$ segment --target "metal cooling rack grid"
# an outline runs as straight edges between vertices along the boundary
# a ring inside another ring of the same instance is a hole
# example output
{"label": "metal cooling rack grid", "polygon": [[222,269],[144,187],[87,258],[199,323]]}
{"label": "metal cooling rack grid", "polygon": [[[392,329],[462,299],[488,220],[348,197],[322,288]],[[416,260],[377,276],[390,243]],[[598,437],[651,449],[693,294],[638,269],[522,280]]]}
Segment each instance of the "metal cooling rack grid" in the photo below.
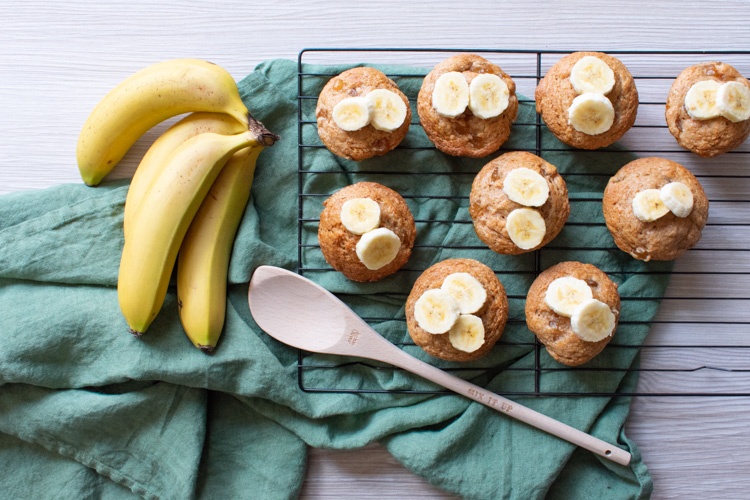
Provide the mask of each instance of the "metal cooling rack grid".
{"label": "metal cooling rack grid", "polygon": [[[672,272],[672,280],[679,279],[676,293],[670,294],[671,286],[662,300],[662,309],[673,300],[689,306],[701,300],[719,301],[747,311],[750,304],[750,293],[741,287],[739,293],[706,297],[681,290],[692,290],[696,280],[705,276],[737,283],[750,281],[750,261],[727,269],[707,267],[704,263],[735,261],[739,251],[743,260],[750,250],[750,245],[703,244],[709,236],[747,228],[750,217],[750,175],[742,171],[750,165],[750,147],[744,146],[708,163],[680,148],[668,132],[663,117],[664,98],[671,82],[684,67],[707,60],[721,60],[732,64],[745,74],[750,73],[750,51],[708,52],[608,51],[628,65],[639,89],[638,121],[619,143],[638,156],[658,155],[671,158],[690,168],[706,188],[712,207],[720,206],[723,217],[710,216],[701,244],[680,259]],[[666,332],[665,338],[679,341],[631,346],[613,340],[606,349],[638,349],[642,358],[653,357],[656,364],[664,354],[682,359],[681,353],[690,352],[690,366],[644,367],[645,363],[631,367],[542,367],[540,361],[544,348],[538,341],[498,341],[497,348],[534,349],[534,366],[501,368],[509,371],[533,372],[533,387],[502,393],[511,396],[566,396],[589,397],[634,396],[750,396],[750,370],[744,362],[750,349],[750,316],[746,313],[724,320],[691,316],[681,317],[658,315],[650,322],[633,320],[620,323],[649,324]],[[333,193],[313,190],[315,176],[337,175],[333,172],[311,169],[306,162],[308,154],[325,148],[317,137],[314,112],[318,95],[305,91],[311,81],[319,86],[337,73],[306,71],[305,65],[314,60],[314,64],[398,63],[404,59],[413,66],[413,60],[425,61],[418,66],[427,70],[452,53],[465,52],[478,53],[498,63],[515,81],[520,95],[533,97],[533,90],[548,68],[568,51],[495,50],[489,49],[333,49],[304,49],[298,57],[298,230],[298,273],[317,276],[336,272],[322,261],[319,246],[304,238],[305,229],[316,230],[322,201]],[[615,371],[638,372],[640,378],[669,379],[681,386],[694,384],[699,390],[662,390],[657,383],[646,383],[647,390],[623,392],[575,392],[542,390],[543,373],[572,370],[580,372]],[[310,392],[373,393],[395,392],[438,394],[445,390],[394,390],[317,386],[305,376],[317,370],[344,370],[348,369],[399,370],[364,361],[346,362],[311,362],[306,354],[300,350],[298,360],[298,382],[301,389]],[[523,270],[493,269],[505,285],[510,277],[533,279],[546,267],[543,263],[544,256],[557,250],[576,250],[573,246],[554,247],[554,243],[525,257]],[[514,127],[532,127],[535,135],[535,147],[528,150],[543,157],[548,153],[569,151],[563,144],[547,144],[542,140],[543,121],[536,113],[532,122],[515,122]],[[360,180],[384,180],[395,175],[437,175],[428,171],[366,170]],[[681,333],[687,332],[688,339],[704,336],[716,330],[723,331],[730,342],[683,342]],[[495,366],[462,368],[453,366],[445,369],[470,374],[492,373],[501,369]],[[418,229],[431,224],[471,224],[471,220],[416,219]],[[462,250],[492,252],[485,247],[474,245],[454,245],[447,247],[459,257]],[[423,79],[423,72],[404,72],[387,75],[395,80]],[[472,179],[479,169],[470,167],[443,175]],[[568,180],[577,175],[599,176],[604,184],[611,174],[567,172],[563,175]],[[584,203],[601,203],[601,197],[571,198],[571,207]],[[413,281],[424,269],[407,265],[398,273],[408,273]],[[621,252],[615,247],[586,247],[577,250],[601,252]],[[401,193],[408,203],[424,201],[425,196]],[[433,147],[398,146],[397,150],[429,150],[442,154]],[[368,323],[375,324],[392,318],[362,315]],[[508,293],[509,302],[524,301],[525,293]],[[468,190],[459,196],[446,196],[440,198],[468,202]],[[587,153],[601,158],[614,151],[608,148]],[[566,225],[605,225],[600,221],[570,222]],[[436,250],[418,242],[413,252]],[[507,325],[525,323],[522,317],[510,317]],[[631,274],[662,274],[660,270],[641,270]],[[358,173],[348,172],[346,181],[357,182]],[[419,349],[413,343],[397,344],[404,349]],[[533,105],[533,98],[518,99],[520,104]],[[410,126],[421,127],[415,112]],[[702,374],[706,380],[689,380],[695,374]],[[407,95],[413,106],[417,95]],[[623,301],[650,299],[623,297]],[[732,390],[715,390],[727,384]],[[504,145],[499,153],[513,149]]]}

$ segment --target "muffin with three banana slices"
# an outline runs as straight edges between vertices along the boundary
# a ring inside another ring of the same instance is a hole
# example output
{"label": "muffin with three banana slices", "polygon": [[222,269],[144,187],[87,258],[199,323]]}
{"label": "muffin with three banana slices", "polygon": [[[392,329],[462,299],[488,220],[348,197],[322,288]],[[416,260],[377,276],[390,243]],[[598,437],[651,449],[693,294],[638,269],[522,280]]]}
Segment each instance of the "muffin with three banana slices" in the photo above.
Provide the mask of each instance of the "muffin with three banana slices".
{"label": "muffin with three banana slices", "polygon": [[446,259],[426,269],[415,282],[407,299],[405,312],[409,334],[416,344],[431,356],[450,361],[471,361],[485,356],[502,336],[508,317],[508,303],[505,289],[493,271],[483,263],[472,259]]}

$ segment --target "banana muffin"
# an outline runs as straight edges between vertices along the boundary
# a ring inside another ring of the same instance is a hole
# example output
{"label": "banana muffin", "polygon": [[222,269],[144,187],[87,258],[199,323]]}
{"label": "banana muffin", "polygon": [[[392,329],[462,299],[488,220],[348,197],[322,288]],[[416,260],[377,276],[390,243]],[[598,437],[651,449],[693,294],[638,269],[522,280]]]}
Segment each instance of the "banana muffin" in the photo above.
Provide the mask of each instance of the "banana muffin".
{"label": "banana muffin", "polygon": [[587,362],[601,352],[613,337],[620,315],[620,299],[617,285],[602,271],[593,265],[584,263],[571,261],[557,264],[545,270],[533,282],[527,294],[525,309],[527,326],[545,347],[548,353],[557,361],[568,366],[576,366]]}
{"label": "banana muffin", "polygon": [[508,138],[518,111],[515,82],[499,66],[475,54],[457,54],[436,65],[425,78],[418,95],[417,110],[421,124],[428,137],[440,151],[453,156],[480,158],[497,151]]}
{"label": "banana muffin", "polygon": [[490,352],[503,333],[508,317],[508,303],[505,289],[492,270],[481,262],[471,259],[447,259],[431,266],[422,273],[414,284],[406,302],[406,316],[408,331],[414,342],[430,355],[446,360],[463,362],[478,359]]}
{"label": "banana muffin", "polygon": [[702,157],[714,157],[736,148],[745,141],[750,133],[750,82],[745,78],[731,65],[720,62],[708,62],[688,67],[682,71],[674,81],[669,91],[666,103],[665,118],[670,132],[681,146]]}
{"label": "banana muffin", "polygon": [[400,194],[384,185],[372,182],[361,182],[342,188],[324,201],[318,231],[320,247],[326,261],[335,269],[353,281],[362,282],[376,281],[396,272],[409,260],[416,235],[416,226],[409,208]]}
{"label": "banana muffin", "polygon": [[551,132],[561,141],[575,148],[591,150],[608,146],[621,138],[635,123],[638,105],[638,93],[632,75],[620,60],[610,55],[598,52],[575,52],[562,58],[551,67],[539,83],[535,91],[536,109]]}
{"label": "banana muffin", "polygon": [[566,183],[554,165],[535,155],[527,152],[508,152],[486,164],[477,175],[472,183],[469,211],[478,237],[494,251],[501,254],[520,254],[541,248],[557,236],[566,222],[570,212]]}
{"label": "banana muffin", "polygon": [[407,97],[400,91],[396,83],[379,70],[368,67],[357,67],[345,71],[328,81],[319,95],[316,110],[318,133],[322,141],[329,150],[340,157],[358,161],[385,154],[399,145],[406,135],[410,124],[412,114]]}
{"label": "banana muffin", "polygon": [[695,245],[699,240],[708,216],[709,202],[697,178],[687,169],[678,163],[664,158],[648,157],[635,160],[625,165],[609,180],[603,195],[603,212],[606,224],[618,247],[636,259],[645,261],[654,260],[673,260]]}

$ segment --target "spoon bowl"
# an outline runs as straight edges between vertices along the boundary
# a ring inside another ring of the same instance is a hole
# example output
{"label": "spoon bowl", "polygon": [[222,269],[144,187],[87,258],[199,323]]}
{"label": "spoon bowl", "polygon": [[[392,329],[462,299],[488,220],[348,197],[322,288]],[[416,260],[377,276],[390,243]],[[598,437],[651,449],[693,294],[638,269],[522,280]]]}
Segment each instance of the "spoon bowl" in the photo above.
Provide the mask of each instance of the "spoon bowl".
{"label": "spoon bowl", "polygon": [[[291,279],[287,273],[280,274],[274,267],[262,266],[255,271],[251,284],[251,290],[249,294],[249,306],[256,323],[267,333],[283,327],[288,333],[283,335],[283,339],[273,334],[269,334],[287,344],[297,348],[313,352],[320,352],[330,348],[340,341],[345,329],[345,318],[340,308],[320,307],[331,304],[328,291],[313,283],[309,286],[300,286],[304,283]],[[283,296],[279,296],[279,291],[283,291]],[[300,276],[293,273],[288,273],[294,276]]]}

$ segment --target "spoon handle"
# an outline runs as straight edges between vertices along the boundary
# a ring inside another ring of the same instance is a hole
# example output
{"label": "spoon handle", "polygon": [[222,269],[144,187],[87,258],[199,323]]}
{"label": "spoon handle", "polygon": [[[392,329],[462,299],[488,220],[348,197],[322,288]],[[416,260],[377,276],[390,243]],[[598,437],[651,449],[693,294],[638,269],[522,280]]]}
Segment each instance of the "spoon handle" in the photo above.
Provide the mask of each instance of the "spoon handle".
{"label": "spoon handle", "polygon": [[620,448],[538,412],[450,374],[412,356],[388,341],[362,321],[350,317],[354,324],[350,323],[351,327],[370,330],[366,336],[366,349],[359,349],[351,354],[365,357],[388,363],[413,373],[495,410],[590,451],[621,465],[628,465],[632,454]]}

